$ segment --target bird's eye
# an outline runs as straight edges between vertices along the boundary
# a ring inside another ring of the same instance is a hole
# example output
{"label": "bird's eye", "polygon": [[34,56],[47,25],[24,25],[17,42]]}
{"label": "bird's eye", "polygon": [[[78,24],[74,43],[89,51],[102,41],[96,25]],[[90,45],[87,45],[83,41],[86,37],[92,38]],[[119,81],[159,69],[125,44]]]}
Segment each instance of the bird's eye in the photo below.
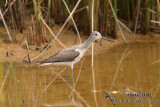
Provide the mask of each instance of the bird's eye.
{"label": "bird's eye", "polygon": [[96,36],[98,35],[96,34],[95,34]]}

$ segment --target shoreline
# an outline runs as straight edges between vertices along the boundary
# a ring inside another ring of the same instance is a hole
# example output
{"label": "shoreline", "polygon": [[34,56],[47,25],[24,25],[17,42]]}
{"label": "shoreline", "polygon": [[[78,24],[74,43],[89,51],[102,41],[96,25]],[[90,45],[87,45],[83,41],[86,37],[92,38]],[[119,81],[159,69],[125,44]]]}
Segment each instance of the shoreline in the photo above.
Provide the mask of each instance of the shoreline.
{"label": "shoreline", "polygon": [[[24,34],[17,33],[16,35],[17,43],[5,42],[7,41],[6,38],[8,38],[9,39],[5,33],[4,29],[1,26],[0,30],[1,34],[2,37],[0,38],[1,42],[1,46],[0,48],[1,52],[2,62],[10,62],[10,61],[18,63],[22,63],[25,56],[27,56],[29,51],[29,54],[31,59],[35,57],[40,54],[43,50],[45,45],[40,46],[39,50],[37,47],[38,46],[29,46],[29,50],[27,50],[27,49],[24,43],[23,43],[20,45],[23,35]],[[136,34],[136,37],[133,41],[132,36],[132,34],[125,32],[126,39],[128,40],[129,44],[136,43],[147,43],[152,42],[159,43],[160,36],[158,35],[160,34],[151,34],[143,36],[142,34]],[[101,41],[102,46],[100,46],[100,40],[95,41],[94,44],[94,55],[98,54],[100,52],[105,52],[109,50],[111,48],[115,46],[125,44],[127,45],[121,37],[120,36],[118,40],[113,40],[116,42],[110,42],[102,40]],[[62,31],[58,38],[66,47],[71,47],[69,46],[80,44],[79,41],[77,34],[70,30],[66,32],[65,30],[63,31]],[[40,61],[49,57],[56,53],[58,51],[62,49],[64,49],[56,40],[51,46],[51,47],[46,50],[40,57],[33,61],[33,62]],[[81,39],[83,43],[89,36],[83,35],[81,35]],[[91,51],[91,47],[90,47],[84,56],[88,56],[92,54]],[[58,27],[57,31],[59,29]],[[6,37],[4,37],[5,35]],[[110,37],[109,39],[111,39]]]}

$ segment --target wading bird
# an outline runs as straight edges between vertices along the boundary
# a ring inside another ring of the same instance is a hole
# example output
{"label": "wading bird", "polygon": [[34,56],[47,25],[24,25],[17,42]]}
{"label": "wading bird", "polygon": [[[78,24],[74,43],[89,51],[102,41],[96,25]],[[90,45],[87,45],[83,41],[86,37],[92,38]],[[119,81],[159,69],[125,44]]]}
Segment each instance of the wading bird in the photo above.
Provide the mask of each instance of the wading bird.
{"label": "wading bird", "polygon": [[[66,65],[71,67],[71,71],[72,75],[71,76],[73,81],[73,68],[74,64],[80,61],[80,60],[83,56],[86,51],[90,46],[92,43],[93,42],[98,39],[101,39],[113,42],[113,41],[106,38],[102,37],[100,33],[96,31],[93,31],[90,35],[90,36],[84,43],[77,45],[72,46],[68,48],[61,50],[52,56],[38,63],[43,66],[44,65],[52,65],[50,64],[57,65]],[[68,72],[68,68],[67,66],[67,70]],[[66,73],[67,75],[67,72]]]}

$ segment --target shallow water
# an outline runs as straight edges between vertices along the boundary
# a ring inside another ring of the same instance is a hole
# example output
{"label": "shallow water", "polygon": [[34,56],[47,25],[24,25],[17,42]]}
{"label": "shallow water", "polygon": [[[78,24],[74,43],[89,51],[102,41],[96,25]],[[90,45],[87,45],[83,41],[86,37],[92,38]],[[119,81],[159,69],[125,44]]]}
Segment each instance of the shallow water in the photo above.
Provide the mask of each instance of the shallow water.
{"label": "shallow water", "polygon": [[[94,56],[94,68],[91,67],[91,56],[85,56],[79,63],[74,65],[74,86],[70,74],[71,76],[70,67],[68,73],[69,77],[65,78],[66,66],[52,66],[40,67],[33,65],[24,65],[8,63],[1,63],[0,66],[1,71],[1,76],[0,80],[2,84],[1,83],[1,87],[0,105],[3,107],[11,107],[15,106],[20,107],[47,107],[54,106],[58,107],[61,106],[70,107],[75,106],[80,107],[84,106],[97,107],[95,106],[104,107],[114,107],[112,102],[116,104],[118,107],[131,106],[131,107],[150,106],[154,107],[160,105],[160,67],[160,63],[152,63],[155,61],[160,59],[160,45],[154,43],[133,43],[128,46],[124,45],[116,46],[105,52],[104,51],[99,53]],[[114,101],[110,102],[112,101],[108,98],[104,98],[107,96],[103,92],[103,90],[110,94]],[[125,98],[125,101],[131,100],[136,102],[123,102]],[[146,101],[156,101],[150,103]],[[146,95],[143,93],[149,93]],[[131,94],[136,93],[138,94]]]}

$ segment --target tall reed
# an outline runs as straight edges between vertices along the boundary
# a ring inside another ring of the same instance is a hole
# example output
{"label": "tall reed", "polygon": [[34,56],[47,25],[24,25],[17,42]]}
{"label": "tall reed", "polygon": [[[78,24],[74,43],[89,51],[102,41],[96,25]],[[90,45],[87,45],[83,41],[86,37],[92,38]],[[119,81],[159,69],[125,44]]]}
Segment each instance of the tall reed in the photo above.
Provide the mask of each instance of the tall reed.
{"label": "tall reed", "polygon": [[[115,18],[114,21],[114,35],[113,35],[116,39],[117,37],[117,26]],[[114,0],[114,8],[115,14],[117,17],[117,0]]]}
{"label": "tall reed", "polygon": [[[27,4],[31,7],[33,6],[33,8],[31,8],[26,7],[27,3],[23,1],[19,0],[17,0],[11,7],[11,0],[9,0],[7,7],[9,11],[10,16],[9,17],[9,19],[15,29],[20,30],[18,31],[23,32],[24,25],[23,24],[25,20],[25,9],[32,10],[34,11],[34,23],[30,25],[36,24],[33,30],[37,33],[36,34],[32,34],[32,39],[29,39],[29,41],[36,41],[37,44],[41,44],[48,40],[46,38],[45,28],[41,22],[39,18],[39,16],[40,16],[47,21],[45,22],[51,27],[54,22],[50,23],[52,18],[56,24],[61,24],[65,21],[69,14],[62,0],[46,0],[48,1],[40,0],[34,0],[32,1],[28,0],[28,2],[33,2]],[[132,28],[135,28],[135,25],[141,27],[136,27],[137,29],[141,29],[140,31],[146,33],[150,31],[150,27],[153,26],[157,26],[158,28],[158,24],[150,23],[151,20],[159,21],[159,13],[160,9],[158,0],[152,1],[154,0],[145,0],[141,1],[138,20],[136,19],[138,10],[138,0],[137,1],[133,0],[128,0],[124,2],[124,0],[111,0],[114,10],[116,17],[121,21],[129,28],[133,30]],[[115,38],[119,38],[117,36],[117,30],[118,32],[116,21],[109,5],[109,0],[94,0],[94,29],[99,31],[104,35],[109,35]],[[87,34],[91,33],[91,9],[92,5],[91,5],[93,0],[83,0],[80,4],[77,10],[82,8],[86,6],[88,7],[88,9],[76,12],[72,15],[75,20],[76,25],[77,25],[79,30]],[[72,10],[77,1],[71,0],[65,0],[65,1],[68,6],[70,11]],[[1,3],[3,10],[5,9],[5,0],[2,0]],[[70,28],[74,27],[71,20],[70,22],[69,20],[68,28]],[[33,42],[29,42],[27,43],[36,44]],[[8,17],[6,14],[5,18],[7,18]],[[156,14],[153,12],[155,10]]]}
{"label": "tall reed", "polygon": [[[149,12],[146,8],[145,13],[145,21],[144,26],[145,24],[144,28],[144,32],[147,33],[149,31],[150,21],[150,10]],[[145,0],[145,7],[150,9],[150,0]]]}

